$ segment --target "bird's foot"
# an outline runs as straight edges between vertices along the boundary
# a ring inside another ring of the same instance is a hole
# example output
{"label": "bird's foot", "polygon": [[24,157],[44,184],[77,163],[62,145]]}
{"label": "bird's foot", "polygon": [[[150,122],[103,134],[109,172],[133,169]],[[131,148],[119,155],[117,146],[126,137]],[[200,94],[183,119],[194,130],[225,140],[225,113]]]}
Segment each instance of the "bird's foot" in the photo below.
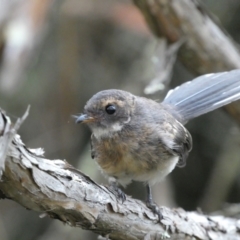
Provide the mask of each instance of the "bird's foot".
{"label": "bird's foot", "polygon": [[153,199],[147,199],[146,204],[146,206],[150,209],[151,209],[152,212],[158,216],[158,219],[160,223],[163,218],[163,216],[160,209],[156,203],[151,200]]}
{"label": "bird's foot", "polygon": [[115,184],[111,184],[109,188],[110,191],[115,195],[117,199],[121,201],[122,203],[126,200],[126,196],[124,192]]}

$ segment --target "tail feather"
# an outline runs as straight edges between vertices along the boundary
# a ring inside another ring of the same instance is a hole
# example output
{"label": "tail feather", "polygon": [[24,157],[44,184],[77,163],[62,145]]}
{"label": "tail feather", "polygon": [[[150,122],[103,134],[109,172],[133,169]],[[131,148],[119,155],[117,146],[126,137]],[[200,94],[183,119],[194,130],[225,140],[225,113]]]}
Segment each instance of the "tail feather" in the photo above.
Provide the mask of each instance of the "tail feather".
{"label": "tail feather", "polygon": [[174,89],[169,91],[163,102],[163,104],[174,106],[175,111],[180,115],[184,123],[191,119],[216,109],[239,99],[240,99],[240,70],[232,70],[234,71],[211,74],[207,74],[199,77],[189,82],[187,82],[178,87]]}

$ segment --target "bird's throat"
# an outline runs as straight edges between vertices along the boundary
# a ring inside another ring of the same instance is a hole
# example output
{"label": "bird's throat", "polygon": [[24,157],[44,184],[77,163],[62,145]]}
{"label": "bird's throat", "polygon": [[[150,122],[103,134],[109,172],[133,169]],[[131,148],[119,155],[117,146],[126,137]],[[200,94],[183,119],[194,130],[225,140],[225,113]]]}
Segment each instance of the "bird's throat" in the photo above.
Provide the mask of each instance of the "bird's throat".
{"label": "bird's throat", "polygon": [[92,131],[93,135],[97,138],[96,139],[110,138],[116,133],[122,130],[123,126],[118,123],[115,123],[110,126],[108,127],[96,127],[94,128],[93,126]]}

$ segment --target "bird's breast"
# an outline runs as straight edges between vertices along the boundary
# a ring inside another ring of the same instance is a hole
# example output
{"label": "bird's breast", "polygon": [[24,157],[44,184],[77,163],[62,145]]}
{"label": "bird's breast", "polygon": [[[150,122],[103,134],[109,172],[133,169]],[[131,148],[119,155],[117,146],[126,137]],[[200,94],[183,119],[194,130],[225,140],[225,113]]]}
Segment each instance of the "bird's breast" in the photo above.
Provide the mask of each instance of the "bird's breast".
{"label": "bird's breast", "polygon": [[120,181],[126,179],[139,181],[146,182],[158,182],[169,173],[173,170],[178,160],[178,157],[172,155],[167,151],[164,148],[160,143],[156,142],[151,138],[147,139],[134,136],[124,136],[124,138],[118,134],[110,138],[100,139],[93,138],[92,143],[94,150],[95,154],[95,159],[103,172],[109,176],[114,177]]}

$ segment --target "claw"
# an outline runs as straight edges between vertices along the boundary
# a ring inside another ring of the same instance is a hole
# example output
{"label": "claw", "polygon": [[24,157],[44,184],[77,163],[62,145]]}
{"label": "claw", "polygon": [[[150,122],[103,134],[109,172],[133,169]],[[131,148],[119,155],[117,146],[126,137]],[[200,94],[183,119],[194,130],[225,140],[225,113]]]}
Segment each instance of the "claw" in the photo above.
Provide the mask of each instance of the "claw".
{"label": "claw", "polygon": [[126,199],[126,196],[124,192],[117,186],[115,182],[111,182],[113,183],[110,183],[109,189],[115,196],[119,201],[120,199],[123,204]]}
{"label": "claw", "polygon": [[146,206],[150,209],[151,209],[152,212],[158,216],[159,223],[160,221],[161,223],[161,221],[163,218],[163,216],[160,209],[157,204],[153,201],[152,196],[152,194],[150,186],[147,183],[147,195]]}
{"label": "claw", "polygon": [[159,223],[163,218],[163,216],[160,209],[156,203],[152,201],[148,201],[147,199],[146,204],[146,206],[150,209],[151,209],[152,212],[158,216]]}
{"label": "claw", "polygon": [[110,190],[115,196],[119,201],[120,199],[123,204],[126,199],[126,196],[124,192],[119,188],[115,186],[110,186]]}

